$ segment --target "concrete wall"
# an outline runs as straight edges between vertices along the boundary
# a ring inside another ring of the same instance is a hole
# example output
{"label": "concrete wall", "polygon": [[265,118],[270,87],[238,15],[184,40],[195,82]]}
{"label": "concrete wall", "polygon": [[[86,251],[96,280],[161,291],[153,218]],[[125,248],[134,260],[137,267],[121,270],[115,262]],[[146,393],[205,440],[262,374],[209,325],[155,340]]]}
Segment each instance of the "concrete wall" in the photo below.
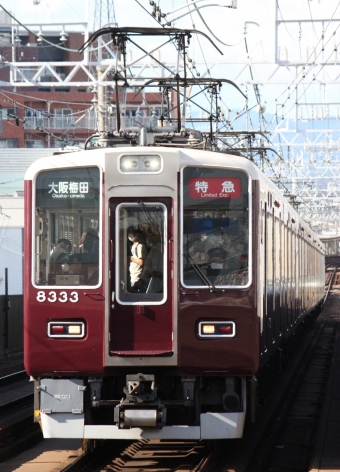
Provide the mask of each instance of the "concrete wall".
{"label": "concrete wall", "polygon": [[[10,360],[22,356],[23,350],[23,299],[22,295],[10,295],[10,307],[8,311],[8,353]],[[6,341],[6,329],[5,312],[4,307],[5,297],[0,295],[0,361],[7,358],[5,347]]]}

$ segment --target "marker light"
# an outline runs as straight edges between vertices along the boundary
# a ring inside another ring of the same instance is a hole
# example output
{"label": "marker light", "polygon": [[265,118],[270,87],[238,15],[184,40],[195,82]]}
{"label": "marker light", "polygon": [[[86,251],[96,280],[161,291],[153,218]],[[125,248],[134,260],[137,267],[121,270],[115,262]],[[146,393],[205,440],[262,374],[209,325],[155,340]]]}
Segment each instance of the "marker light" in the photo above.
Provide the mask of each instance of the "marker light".
{"label": "marker light", "polygon": [[81,326],[79,325],[72,325],[68,326],[68,334],[77,334],[77,335],[81,334]]}
{"label": "marker light", "polygon": [[236,326],[234,322],[230,321],[225,322],[217,321],[211,321],[207,322],[200,322],[198,326],[198,338],[213,338],[230,337],[234,337],[236,333]]}
{"label": "marker light", "polygon": [[202,327],[202,333],[205,334],[214,334],[215,332],[215,326],[213,325],[205,325],[205,323]]}
{"label": "marker light", "polygon": [[219,333],[222,334],[231,334],[232,332],[232,327],[229,325],[220,325],[219,328]]}
{"label": "marker light", "polygon": [[53,334],[63,334],[64,332],[64,326],[54,325],[51,328],[52,335]]}
{"label": "marker light", "polygon": [[122,173],[158,173],[162,171],[163,165],[163,160],[161,156],[157,154],[140,155],[134,154],[129,155],[125,154],[120,156],[119,163],[119,168]]}
{"label": "marker light", "polygon": [[85,326],[84,322],[53,322],[55,321],[47,323],[47,331],[48,337],[57,338],[83,338],[85,335]]}

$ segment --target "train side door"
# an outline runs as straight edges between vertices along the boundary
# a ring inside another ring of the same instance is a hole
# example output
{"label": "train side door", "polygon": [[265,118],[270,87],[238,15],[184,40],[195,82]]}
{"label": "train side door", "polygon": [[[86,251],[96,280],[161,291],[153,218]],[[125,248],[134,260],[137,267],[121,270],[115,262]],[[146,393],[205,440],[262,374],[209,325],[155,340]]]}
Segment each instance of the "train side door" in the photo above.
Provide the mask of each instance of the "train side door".
{"label": "train side door", "polygon": [[170,355],[173,351],[173,280],[172,243],[173,239],[172,204],[172,198],[158,198],[154,197],[137,199],[127,198],[123,199],[110,199],[111,290],[112,300],[110,322],[110,354],[121,356],[146,355],[150,356],[163,355]]}

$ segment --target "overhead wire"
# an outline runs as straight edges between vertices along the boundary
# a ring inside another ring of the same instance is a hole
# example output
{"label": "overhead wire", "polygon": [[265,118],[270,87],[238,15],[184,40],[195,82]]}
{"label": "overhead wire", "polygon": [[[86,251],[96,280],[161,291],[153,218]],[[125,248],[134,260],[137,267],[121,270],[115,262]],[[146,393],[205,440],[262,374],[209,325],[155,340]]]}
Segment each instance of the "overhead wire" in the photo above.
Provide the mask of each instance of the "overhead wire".
{"label": "overhead wire", "polygon": [[[25,110],[27,109],[31,111],[36,113],[38,110],[34,108],[30,107],[19,102],[17,102],[9,97],[3,92],[0,89],[0,94],[7,98],[8,101],[12,104],[14,108],[20,108]],[[90,106],[90,107],[85,110],[81,110],[73,113],[73,114],[67,116],[73,117],[74,115],[83,114],[83,116],[92,109],[93,109],[93,105]],[[17,119],[23,123],[24,125],[26,117],[27,118],[33,118],[26,115],[24,119],[19,118],[19,116],[10,114],[7,114],[10,116],[15,119]],[[40,128],[36,128],[41,131],[45,131],[47,130],[42,127]]]}
{"label": "overhead wire", "polygon": [[[238,45],[243,41],[242,39],[237,43],[233,44],[229,44],[225,43],[218,38],[207,24],[198,8],[196,4],[193,4],[197,12],[203,23],[206,27],[212,36],[219,42],[224,45],[228,47],[233,47]],[[193,1],[195,0],[190,0]]]}
{"label": "overhead wire", "polygon": [[[62,136],[68,132],[72,127],[72,126],[62,132],[61,135],[56,135],[52,133],[42,126],[35,126],[34,130],[43,132],[50,136],[55,138],[60,141],[68,143],[70,141],[69,140],[77,138],[74,133],[67,138],[62,138]],[[6,113],[9,118],[13,118],[16,122],[16,126],[18,126],[18,122],[19,123],[25,124],[26,118],[32,118],[30,117],[26,117],[23,119],[18,117],[18,116],[10,113]],[[14,102],[14,106],[20,108],[27,108],[31,110],[36,112],[37,110],[31,108],[21,104]],[[47,142],[49,141],[45,138],[46,137],[40,136],[38,137]],[[7,121],[9,125],[11,125],[15,126],[14,124],[9,121]],[[82,139],[79,136],[78,139]],[[80,147],[81,146],[75,145],[76,146]],[[82,117],[78,118],[81,119]]]}
{"label": "overhead wire", "polygon": [[[326,61],[322,64],[318,72],[314,75],[313,79],[307,86],[307,87],[303,93],[298,97],[297,97],[295,102],[289,109],[285,114],[284,117],[287,117],[288,113],[296,106],[301,97],[305,94],[308,89],[314,82],[316,78],[320,73],[323,69],[330,59],[333,53],[333,50],[330,55]],[[285,101],[281,107],[283,108],[286,103],[290,98],[290,95]],[[272,132],[274,132],[282,122],[284,120],[282,119],[281,121]],[[274,121],[275,117],[274,117],[269,124],[270,125]],[[295,84],[296,85],[295,89],[297,89],[297,85],[301,82],[302,78],[299,83]],[[337,45],[337,48],[340,44],[340,41]],[[340,26],[340,23],[337,28],[337,30]]]}
{"label": "overhead wire", "polygon": [[[36,127],[35,129],[36,131],[40,131],[45,133],[51,137],[55,138],[58,141],[64,142],[66,146],[67,145],[71,145],[69,141],[77,137],[73,135],[69,138],[66,139],[52,133],[41,127]],[[39,136],[39,139],[48,142],[48,139],[43,136]],[[73,144],[72,145],[77,147],[80,149],[82,149],[81,145]],[[8,124],[11,126],[17,126],[9,121],[8,120]],[[20,122],[24,123],[24,120],[18,118],[19,122]],[[66,133],[64,132],[63,131],[62,135]]]}
{"label": "overhead wire", "polygon": [[[41,111],[37,109],[24,104],[15,100],[7,95],[5,94],[11,93],[13,92],[6,92],[6,93],[0,90],[0,94],[4,96],[8,101],[16,106],[16,107],[30,110],[34,112]],[[74,111],[71,116],[77,115],[81,113],[85,113],[83,112],[87,110],[77,110],[79,111]],[[56,103],[74,104],[76,103],[68,102],[58,102],[53,101],[51,102]],[[30,97],[30,98],[41,101],[46,101],[44,100],[40,100],[40,98],[38,97]],[[92,104],[83,104],[89,107],[93,106]],[[77,105],[81,105],[81,103],[77,103]],[[46,111],[44,110],[47,114],[47,109]]]}
{"label": "overhead wire", "polygon": [[310,16],[312,23],[313,29],[316,36],[318,36],[314,26],[314,23],[311,10],[310,5],[310,4],[309,0],[307,0],[309,10]]}
{"label": "overhead wire", "polygon": [[[297,84],[295,82],[302,73],[302,76],[297,83],[298,86],[305,76],[309,74],[312,69],[313,71],[315,60],[309,67],[308,65],[311,59],[316,51],[319,44],[322,43],[325,34],[340,4],[340,1],[339,1],[331,17],[318,42],[307,59],[302,68],[295,78],[290,84],[275,100],[276,101],[293,86]],[[329,42],[332,38],[339,27],[339,25],[329,38],[327,42],[323,45],[323,49]],[[323,51],[321,50],[316,57],[318,57]],[[310,69],[306,71],[306,66]],[[272,122],[275,119],[273,118]],[[286,103],[287,99],[285,102]]]}
{"label": "overhead wire", "polygon": [[292,37],[287,27],[285,22],[279,5],[279,1],[277,0],[276,1],[276,3],[281,16],[281,18],[287,32],[291,38],[291,39],[295,41],[299,41],[299,39],[296,39]]}
{"label": "overhead wire", "polygon": [[[203,58],[206,66],[206,70],[209,76],[212,77],[211,74],[210,70],[208,67],[207,61],[206,61],[200,41],[199,37],[197,37],[197,39],[201,52]],[[195,29],[196,28],[194,23],[192,15],[193,11],[191,10],[190,9],[190,5],[188,2],[188,0],[186,0],[192,23],[193,29]],[[203,93],[209,104],[209,98],[207,97],[205,92],[203,90]],[[220,97],[220,98],[222,102],[225,107],[227,106],[225,102],[223,100],[221,96]],[[194,4],[195,7],[201,18],[201,15],[197,8],[196,4]],[[215,110],[216,116],[218,115],[218,111],[217,109]],[[229,126],[231,125],[227,123],[225,123]],[[205,21],[204,24],[206,25]]]}
{"label": "overhead wire", "polygon": [[[39,96],[40,97],[35,96],[25,95],[21,93],[12,91],[6,91],[7,94],[14,94],[14,95],[34,100],[36,101],[37,99],[41,102],[46,102],[61,104],[83,105],[86,104],[86,105],[90,105],[90,103],[87,103],[83,101],[77,102],[67,101],[65,100],[45,99]],[[4,92],[0,90],[0,92],[4,94]]]}

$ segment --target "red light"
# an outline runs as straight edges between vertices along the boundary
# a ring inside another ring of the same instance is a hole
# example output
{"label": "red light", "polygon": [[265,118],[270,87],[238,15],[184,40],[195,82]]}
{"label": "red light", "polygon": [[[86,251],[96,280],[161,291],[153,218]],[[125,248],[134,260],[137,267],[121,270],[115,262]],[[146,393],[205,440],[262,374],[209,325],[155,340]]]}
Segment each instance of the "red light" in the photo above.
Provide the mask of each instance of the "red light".
{"label": "red light", "polygon": [[232,332],[232,326],[230,325],[221,325],[220,324],[219,329],[220,334],[231,334]]}
{"label": "red light", "polygon": [[64,334],[64,326],[59,325],[55,325],[51,327],[51,334]]}

